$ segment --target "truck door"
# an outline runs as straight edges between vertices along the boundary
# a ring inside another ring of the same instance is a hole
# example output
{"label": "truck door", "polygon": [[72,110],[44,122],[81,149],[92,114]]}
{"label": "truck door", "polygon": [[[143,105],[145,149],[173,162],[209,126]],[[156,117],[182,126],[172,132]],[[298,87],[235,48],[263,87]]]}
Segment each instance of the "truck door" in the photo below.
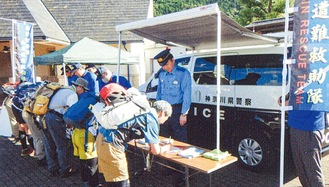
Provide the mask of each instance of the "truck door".
{"label": "truck door", "polygon": [[[228,99],[233,98],[234,91],[233,88],[229,83],[229,81],[226,77],[229,75],[229,70],[226,65],[221,65],[222,72],[220,73],[217,72],[217,57],[214,55],[210,55],[206,56],[196,56],[192,59],[195,63],[192,63],[190,72],[192,77],[192,102],[189,114],[188,123],[189,142],[195,145],[207,148],[212,149],[216,147],[216,104],[218,100],[227,106],[233,106],[233,103]],[[217,99],[217,76],[221,76],[221,98]],[[224,108],[221,112],[221,122],[225,122],[226,116],[227,114]]]}

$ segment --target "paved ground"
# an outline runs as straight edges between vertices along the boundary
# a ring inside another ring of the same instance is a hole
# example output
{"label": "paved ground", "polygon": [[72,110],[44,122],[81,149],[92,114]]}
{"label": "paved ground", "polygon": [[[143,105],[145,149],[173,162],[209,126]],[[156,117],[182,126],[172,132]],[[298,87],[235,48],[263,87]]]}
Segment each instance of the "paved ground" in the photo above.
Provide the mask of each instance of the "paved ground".
{"label": "paved ground", "polygon": [[[0,187],[4,186],[13,187],[17,186],[21,187],[26,186],[36,187],[75,186],[82,186],[79,174],[77,173],[65,179],[50,177],[50,176],[45,167],[38,166],[35,159],[29,156],[25,157],[20,157],[20,146],[14,144],[8,138],[0,136]],[[217,171],[212,174],[212,186],[235,187],[275,187],[279,186],[279,170],[273,169],[266,173],[255,173],[244,170],[234,163],[222,169]],[[131,181],[132,187],[168,187],[183,186],[184,184],[179,182],[180,175],[174,171],[170,173],[162,166],[154,163],[152,167],[152,172],[146,172],[142,173],[137,171],[141,170],[143,167],[143,159],[131,153],[128,153]],[[190,186],[195,187],[199,187],[208,186],[209,183],[208,176],[204,174],[194,174],[190,180]],[[298,179],[293,173],[291,168],[287,168],[285,174],[284,187],[296,187],[300,186]],[[326,186],[329,186],[329,156],[325,156],[322,161],[325,174],[327,178],[326,182]],[[135,175],[136,172],[140,175]]]}

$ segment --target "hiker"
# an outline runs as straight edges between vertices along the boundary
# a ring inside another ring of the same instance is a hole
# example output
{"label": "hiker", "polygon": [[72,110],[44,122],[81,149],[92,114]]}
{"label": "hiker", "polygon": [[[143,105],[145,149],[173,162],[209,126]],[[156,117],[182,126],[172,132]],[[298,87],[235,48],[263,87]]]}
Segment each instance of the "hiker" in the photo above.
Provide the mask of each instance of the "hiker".
{"label": "hiker", "polygon": [[17,123],[14,113],[13,115],[12,104],[12,100],[15,94],[16,88],[16,86],[20,83],[11,83],[9,82],[2,85],[2,88],[3,92],[8,96],[4,99],[3,104],[4,104],[3,107],[7,110],[12,134],[12,136],[10,137],[14,138],[13,143],[17,144],[21,143],[19,141],[19,126],[18,121]]}
{"label": "hiker", "polygon": [[[99,86],[99,90],[100,90],[106,85],[112,83],[117,83],[124,87],[126,89],[128,89],[132,87],[129,81],[123,76],[113,75],[113,72],[104,66],[101,66],[98,68],[99,76],[98,82]],[[119,82],[116,81],[119,79]]]}
{"label": "hiker", "polygon": [[78,97],[73,87],[72,89],[65,87],[65,88],[61,88],[51,97],[47,112],[45,115],[46,119],[45,120],[46,126],[43,130],[46,138],[45,147],[48,170],[53,177],[59,176],[62,178],[68,177],[74,172],[68,158],[67,146],[66,129],[66,125],[63,119],[63,115],[68,109],[71,106],[78,101]]}
{"label": "hiker", "polygon": [[[21,81],[21,83],[17,86],[17,90],[13,98],[12,107],[12,111],[19,125],[18,127],[19,133],[19,141],[21,144],[22,149],[21,154],[21,156],[34,156],[35,152],[34,151],[34,144],[32,135],[31,131],[28,127],[22,116],[22,111],[24,106],[24,102],[26,101],[28,94],[27,90],[28,90],[29,85],[33,84],[29,82],[25,82]],[[28,140],[29,146],[27,143]]]}
{"label": "hiker", "polygon": [[22,118],[23,118],[32,134],[35,152],[35,155],[37,159],[37,163],[39,166],[43,166],[47,165],[46,159],[46,155],[44,145],[45,137],[44,133],[41,128],[39,128],[35,122],[33,117],[32,114],[27,111],[25,110],[27,109],[23,109],[22,114]]}
{"label": "hiker", "polygon": [[93,73],[88,71],[83,67],[81,63],[74,63],[73,65],[72,63],[72,68],[71,70],[72,74],[77,75],[79,77],[83,78],[88,81],[88,86],[89,92],[96,92],[94,93],[99,94],[99,88],[97,80],[97,76]]}
{"label": "hiker", "polygon": [[[65,74],[67,78],[68,84],[70,86],[72,85],[72,81],[75,81],[78,77],[78,76],[74,74],[71,70],[71,67],[69,65],[65,65]],[[61,70],[62,72],[61,74],[63,77],[64,73],[64,67],[62,67]]]}
{"label": "hiker", "polygon": [[[104,174],[105,181],[107,186],[130,186],[129,175],[125,150],[126,143],[132,140],[144,137],[146,142],[150,147],[150,152],[155,155],[163,153],[170,150],[172,146],[171,144],[160,146],[159,143],[159,125],[165,122],[170,116],[172,112],[172,109],[169,103],[165,101],[158,101],[154,103],[154,108],[150,108],[150,111],[133,119],[126,121],[122,121],[122,123],[117,126],[117,129],[107,129],[103,127],[108,126],[111,121],[106,120],[107,115],[111,115],[110,113],[106,113],[107,108],[110,108],[116,105],[120,105],[120,102],[124,102],[126,97],[129,97],[129,93],[121,86],[115,83],[111,83],[103,88],[100,93],[101,98],[105,101],[107,106],[103,109],[106,112],[101,112],[93,107],[93,112],[101,126],[99,128],[99,133],[96,139],[96,145],[98,156],[99,172]],[[121,113],[129,113],[129,111],[121,111]]]}
{"label": "hiker", "polygon": [[[88,83],[84,78],[79,78],[71,83],[75,86],[76,92],[79,98],[78,102],[71,106],[71,107],[67,112],[64,118],[66,122],[66,117],[71,117],[71,121],[73,120],[82,121],[81,126],[78,123],[74,128],[72,136],[72,141],[74,149],[74,156],[79,157],[80,168],[81,176],[83,182],[85,186],[89,186],[94,187],[99,185],[98,170],[98,163],[97,154],[95,146],[95,135],[90,132],[86,126],[87,120],[85,122],[86,114],[89,110],[89,104],[94,104],[97,102],[95,94],[92,92],[88,92]],[[70,112],[71,108],[73,113],[78,113],[78,115],[67,116]],[[87,112],[85,113],[80,111],[82,110]],[[85,108],[86,110],[82,109]],[[72,119],[77,118],[79,119]]]}
{"label": "hiker", "polygon": [[[22,117],[32,134],[35,153],[35,157],[37,158],[37,164],[40,166],[44,166],[47,164],[46,161],[46,157],[45,150],[44,146],[45,136],[42,130],[35,121],[35,119],[34,115],[27,110],[26,105],[27,105],[26,98],[24,103],[24,107],[22,110]],[[38,82],[34,84],[31,84],[27,87],[25,91],[27,95],[26,97],[30,97],[35,94],[36,91],[42,86],[43,82]]]}

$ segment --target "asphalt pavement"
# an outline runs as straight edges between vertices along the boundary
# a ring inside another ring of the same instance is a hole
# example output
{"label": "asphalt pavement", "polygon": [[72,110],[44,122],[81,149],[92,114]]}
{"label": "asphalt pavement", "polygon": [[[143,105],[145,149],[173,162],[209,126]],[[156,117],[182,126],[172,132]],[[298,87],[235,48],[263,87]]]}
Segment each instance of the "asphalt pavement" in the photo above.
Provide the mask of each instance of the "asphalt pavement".
{"label": "asphalt pavement", "polygon": [[[20,154],[21,148],[19,145],[15,145],[10,138],[6,137],[0,136],[0,186],[17,187],[23,187],[28,186],[33,187],[78,186],[83,186],[78,172],[67,178],[51,177],[47,170],[46,166],[38,166],[35,158],[29,156],[21,157]],[[266,172],[259,173],[251,172],[239,167],[237,163],[234,163],[230,165],[212,173],[211,181],[212,186],[217,187],[276,187],[280,185],[279,170],[274,168]],[[131,187],[169,187],[184,186],[179,173],[173,170],[169,170],[161,165],[153,163],[151,172],[143,171],[144,162],[142,157],[136,156],[139,154],[133,153],[127,153],[130,173]],[[196,173],[190,179],[190,187],[198,187],[209,186],[209,175],[201,173]],[[301,186],[298,179],[294,173],[292,168],[287,168],[284,174],[284,187],[296,187]],[[326,179],[326,186],[329,186],[329,156],[327,156],[322,159],[323,168]],[[192,169],[189,173],[194,173]],[[77,160],[72,160],[73,162]]]}

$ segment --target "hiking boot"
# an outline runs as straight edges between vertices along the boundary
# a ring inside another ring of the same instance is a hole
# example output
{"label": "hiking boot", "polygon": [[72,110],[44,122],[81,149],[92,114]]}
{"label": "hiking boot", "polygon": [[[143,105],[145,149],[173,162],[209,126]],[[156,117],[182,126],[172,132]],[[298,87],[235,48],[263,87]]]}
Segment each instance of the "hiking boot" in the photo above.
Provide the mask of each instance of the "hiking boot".
{"label": "hiking boot", "polygon": [[53,171],[50,171],[50,176],[53,177],[59,177],[60,175],[59,171],[57,170]]}
{"label": "hiking boot", "polygon": [[28,148],[26,148],[22,150],[21,155],[22,156],[29,156],[33,151],[34,150],[30,147]]}
{"label": "hiking boot", "polygon": [[39,160],[37,160],[38,167],[39,166],[46,166],[47,164],[46,158],[45,157]]}
{"label": "hiking boot", "polygon": [[34,157],[32,158],[37,158],[36,151],[34,149],[31,154],[28,156]]}
{"label": "hiking boot", "polygon": [[20,139],[15,137],[16,136],[11,135],[13,136],[9,138],[7,138],[15,144],[18,142],[19,142]]}
{"label": "hiking boot", "polygon": [[72,169],[74,168],[71,167],[67,169],[67,170],[60,174],[60,178],[67,178],[76,172],[77,171]]}
{"label": "hiking boot", "polygon": [[20,146],[21,144],[20,140],[18,139],[12,142],[15,143],[13,144]]}

